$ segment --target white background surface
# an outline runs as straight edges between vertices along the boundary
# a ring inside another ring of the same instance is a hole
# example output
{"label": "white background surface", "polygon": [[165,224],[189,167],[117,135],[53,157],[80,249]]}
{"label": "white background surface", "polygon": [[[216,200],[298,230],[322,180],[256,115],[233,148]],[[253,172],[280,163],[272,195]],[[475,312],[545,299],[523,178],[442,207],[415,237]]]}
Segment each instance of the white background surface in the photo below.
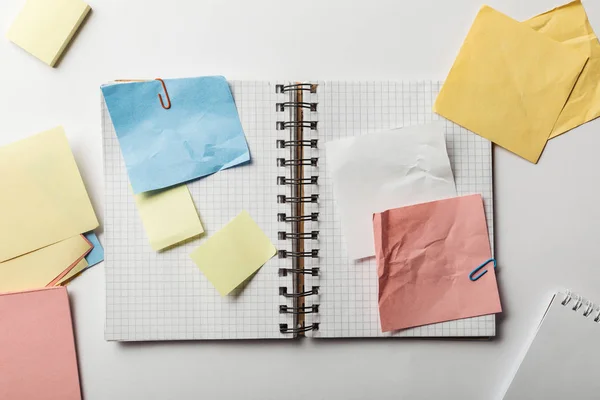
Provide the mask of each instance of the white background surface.
{"label": "white background surface", "polygon": [[[600,120],[551,141],[537,166],[533,165],[501,149],[495,148],[496,240],[500,287],[505,311],[499,322],[499,336],[491,341],[413,340],[400,339],[202,342],[130,344],[107,343],[103,339],[104,309],[104,266],[97,266],[70,285],[82,385],[85,399],[222,399],[237,398],[268,399],[363,399],[495,399],[510,376],[553,291],[569,287],[600,302],[600,263],[597,254],[599,233]],[[375,80],[444,79],[481,2],[477,0],[353,0],[254,0],[89,0],[94,11],[57,69],[47,67],[6,40],[0,39],[0,145],[63,124],[97,211],[103,213],[103,181],[100,128],[99,84],[117,78],[181,77],[222,73],[229,79],[370,79]],[[520,20],[555,6],[558,0],[494,0],[488,4]],[[6,32],[25,0],[0,0],[0,30]],[[585,3],[593,25],[600,32],[600,3],[589,1]]]}

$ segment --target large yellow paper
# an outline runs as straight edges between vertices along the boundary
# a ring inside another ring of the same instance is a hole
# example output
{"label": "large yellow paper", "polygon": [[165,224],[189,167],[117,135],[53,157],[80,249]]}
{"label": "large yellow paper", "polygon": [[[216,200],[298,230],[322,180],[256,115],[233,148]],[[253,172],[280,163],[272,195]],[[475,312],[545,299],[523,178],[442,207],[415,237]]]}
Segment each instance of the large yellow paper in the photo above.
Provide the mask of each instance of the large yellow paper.
{"label": "large yellow paper", "polygon": [[573,90],[552,131],[550,139],[600,116],[600,44],[590,24],[585,10],[581,2],[577,0],[530,19],[525,23],[535,30],[549,37],[589,56],[589,61],[585,66]]}
{"label": "large yellow paper", "polygon": [[199,268],[222,296],[227,295],[247,279],[276,254],[276,249],[268,238],[247,212],[243,211],[218,232],[211,237],[191,254],[192,260],[197,264]]}
{"label": "large yellow paper", "polygon": [[83,258],[65,275],[60,279],[57,282],[54,286],[64,286],[66,285],[80,273],[85,269],[87,268],[89,264],[88,263],[85,258]]}
{"label": "large yellow paper", "polygon": [[91,250],[92,246],[81,234],[5,262],[0,263],[0,292],[18,291],[45,287],[57,278],[62,279],[61,275],[77,264]]}
{"label": "large yellow paper", "polygon": [[8,39],[45,63],[54,67],[66,47],[90,10],[89,6],[81,0],[28,0],[7,34]]}
{"label": "large yellow paper", "polygon": [[434,105],[434,111],[448,119],[484,137],[533,163],[537,162],[552,130],[588,58],[586,54],[570,48],[536,32],[527,26],[485,5],[479,12]]}
{"label": "large yellow paper", "polygon": [[0,262],[27,253],[98,227],[98,222],[75,161],[62,127],[59,127],[0,148],[0,186],[2,193],[0,197]]}
{"label": "large yellow paper", "polygon": [[135,196],[135,201],[150,243],[153,249],[157,251],[173,245],[192,237],[197,236],[204,232],[196,209],[186,184],[163,190],[142,193]]}

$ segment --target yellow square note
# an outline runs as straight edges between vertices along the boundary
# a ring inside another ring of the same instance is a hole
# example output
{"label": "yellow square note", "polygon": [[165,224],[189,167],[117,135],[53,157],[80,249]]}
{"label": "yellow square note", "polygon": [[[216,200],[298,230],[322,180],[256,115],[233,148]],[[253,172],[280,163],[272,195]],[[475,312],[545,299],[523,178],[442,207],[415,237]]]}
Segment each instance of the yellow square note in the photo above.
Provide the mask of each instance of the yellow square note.
{"label": "yellow square note", "polygon": [[81,234],[2,263],[0,263],[0,292],[8,292],[42,288],[54,282],[60,281],[70,270],[78,264],[91,249],[92,245]]}
{"label": "yellow square note", "polygon": [[434,111],[446,118],[484,137],[533,163],[537,162],[557,120],[588,58],[586,54],[568,47],[536,32],[527,26],[485,5],[479,12],[468,34],[457,58],[435,102]]}
{"label": "yellow square note", "polygon": [[218,232],[211,237],[191,254],[192,260],[197,264],[199,268],[222,296],[227,295],[253,274],[270,259],[275,255],[276,249],[269,239],[246,211],[243,211]]}
{"label": "yellow square note", "polygon": [[8,39],[45,63],[54,67],[66,47],[90,10],[90,6],[80,0],[27,0],[23,9],[9,30],[7,35]]}
{"label": "yellow square note", "polygon": [[59,127],[0,148],[0,187],[2,191],[0,198],[0,262],[16,257],[82,233],[90,231],[98,227],[98,222],[63,129]]}
{"label": "yellow square note", "polygon": [[577,0],[532,18],[524,23],[535,30],[569,47],[580,51],[590,57],[581,74],[569,98],[556,123],[550,136],[552,138],[600,116],[600,43],[589,22],[588,17],[581,1]]}
{"label": "yellow square note", "polygon": [[156,251],[161,250],[195,236],[199,235],[204,232],[196,209],[186,184],[167,189],[149,192],[135,195],[135,201],[151,246]]}

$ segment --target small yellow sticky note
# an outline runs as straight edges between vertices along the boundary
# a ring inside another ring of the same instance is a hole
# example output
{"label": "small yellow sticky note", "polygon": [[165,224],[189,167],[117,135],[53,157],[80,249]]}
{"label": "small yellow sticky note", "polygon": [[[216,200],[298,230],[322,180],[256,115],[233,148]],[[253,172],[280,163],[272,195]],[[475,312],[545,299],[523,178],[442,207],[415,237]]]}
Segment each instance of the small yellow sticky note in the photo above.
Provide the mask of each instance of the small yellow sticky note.
{"label": "small yellow sticky note", "polygon": [[218,232],[213,235],[203,244],[191,253],[191,257],[199,268],[222,296],[227,295],[253,274],[270,259],[275,255],[276,249],[269,239],[246,211],[243,211]]}
{"label": "small yellow sticky note", "polygon": [[73,268],[91,250],[92,246],[82,235],[78,235],[16,258],[0,263],[0,292],[18,291],[45,287],[59,280]]}
{"label": "small yellow sticky note", "polygon": [[85,258],[81,259],[69,272],[60,279],[58,280],[54,286],[65,286],[80,273],[85,269],[87,268],[89,264],[88,263]]}
{"label": "small yellow sticky note", "polygon": [[59,127],[0,148],[0,187],[2,191],[0,198],[0,262],[16,257],[82,233],[93,230],[98,226],[98,222],[63,129]]}
{"label": "small yellow sticky note", "polygon": [[50,66],[54,67],[66,47],[90,10],[90,6],[80,0],[27,0],[26,4],[8,32],[7,38],[20,47]]}
{"label": "small yellow sticky note", "polygon": [[586,54],[568,47],[536,32],[527,26],[485,5],[479,12],[465,40],[458,56],[435,102],[434,111],[446,118],[484,137],[533,163],[537,162],[552,130],[588,58]]}
{"label": "small yellow sticky note", "polygon": [[581,1],[577,0],[535,17],[525,22],[529,26],[535,30],[569,47],[577,50],[589,56],[589,60],[578,79],[573,90],[552,131],[550,139],[600,116],[600,43],[589,22],[588,17]]}
{"label": "small yellow sticky note", "polygon": [[156,251],[163,249],[200,234],[204,232],[196,209],[186,184],[167,189],[149,192],[135,195],[135,201],[151,246]]}

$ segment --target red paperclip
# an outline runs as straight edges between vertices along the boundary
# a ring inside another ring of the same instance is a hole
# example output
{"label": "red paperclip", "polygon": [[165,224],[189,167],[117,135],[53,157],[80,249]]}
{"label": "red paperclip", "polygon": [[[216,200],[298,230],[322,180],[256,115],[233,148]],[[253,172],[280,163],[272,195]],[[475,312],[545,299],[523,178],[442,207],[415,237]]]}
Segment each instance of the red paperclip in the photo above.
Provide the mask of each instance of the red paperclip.
{"label": "red paperclip", "polygon": [[166,107],[164,101],[163,103],[163,98],[161,94],[159,92],[158,96],[161,104],[164,109],[170,109],[171,107],[171,102],[165,83],[162,79],[158,78],[154,79],[160,82],[161,82],[166,98],[167,102],[167,103]]}

